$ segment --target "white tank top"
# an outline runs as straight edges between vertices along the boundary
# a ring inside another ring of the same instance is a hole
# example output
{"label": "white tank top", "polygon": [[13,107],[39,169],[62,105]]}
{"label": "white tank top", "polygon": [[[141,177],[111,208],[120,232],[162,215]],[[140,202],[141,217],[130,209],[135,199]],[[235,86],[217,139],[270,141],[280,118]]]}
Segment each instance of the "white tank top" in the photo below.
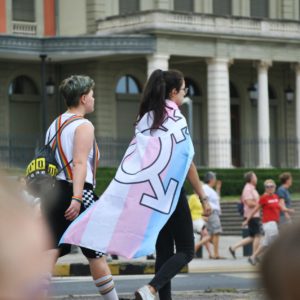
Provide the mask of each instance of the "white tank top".
{"label": "white tank top", "polygon": [[[78,120],[74,121],[69,124],[62,130],[61,135],[61,142],[62,148],[68,162],[70,162],[73,158],[73,154],[74,136],[76,128],[81,125],[85,123],[91,123],[88,119],[83,118]],[[94,185],[93,165],[94,163],[94,151],[93,146],[88,156],[87,165],[87,173],[85,181],[86,182]],[[45,143],[47,144],[56,133],[56,120],[54,120],[47,131],[46,135],[46,139]],[[63,113],[61,119],[61,125],[70,117],[74,116],[74,114],[68,113]],[[64,167],[62,162],[60,158],[58,150],[56,148],[56,159],[59,164],[60,168]],[[67,180],[63,170],[57,175],[57,179],[63,180]],[[73,164],[71,161],[70,165],[73,170]],[[53,141],[51,144],[52,145]]]}

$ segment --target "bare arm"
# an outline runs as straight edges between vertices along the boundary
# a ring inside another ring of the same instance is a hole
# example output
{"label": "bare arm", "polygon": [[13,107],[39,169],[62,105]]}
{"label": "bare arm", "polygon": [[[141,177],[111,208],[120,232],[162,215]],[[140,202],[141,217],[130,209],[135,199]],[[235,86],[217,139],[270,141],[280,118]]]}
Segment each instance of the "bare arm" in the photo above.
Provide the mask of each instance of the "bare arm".
{"label": "bare arm", "polygon": [[[94,127],[89,123],[85,123],[77,127],[74,137],[73,156],[73,196],[82,197],[82,194],[87,171],[87,162],[89,153],[92,149],[94,137]],[[72,200],[70,205],[65,214],[66,219],[71,220],[75,219],[79,215],[81,205],[78,201]]]}
{"label": "bare arm", "polygon": [[207,200],[207,198],[203,190],[202,184],[199,178],[199,177],[195,164],[192,162],[188,172],[187,177],[193,188],[195,192],[199,197],[202,203],[204,210],[205,214],[210,214],[211,210],[210,206]]}
{"label": "bare arm", "polygon": [[280,199],[279,206],[280,204],[281,211],[285,213],[287,215],[288,219],[290,219],[290,215],[288,214],[294,213],[294,209],[290,209],[286,207],[284,199]]}
{"label": "bare arm", "polygon": [[245,199],[244,201],[246,205],[250,208],[252,208],[256,207],[257,203],[258,202],[254,199]]}

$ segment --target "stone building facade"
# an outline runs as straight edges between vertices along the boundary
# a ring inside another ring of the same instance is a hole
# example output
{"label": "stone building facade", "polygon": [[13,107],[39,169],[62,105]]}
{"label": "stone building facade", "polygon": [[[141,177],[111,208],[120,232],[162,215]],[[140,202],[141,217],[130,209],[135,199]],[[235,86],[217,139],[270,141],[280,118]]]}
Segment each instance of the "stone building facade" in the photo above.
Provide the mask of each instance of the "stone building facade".
{"label": "stone building facade", "polygon": [[[105,159],[105,151],[119,160],[120,154],[116,146],[126,144],[133,134],[133,124],[136,117],[141,91],[148,75],[156,68],[166,69],[173,68],[181,70],[185,75],[193,110],[193,137],[195,144],[197,165],[222,168],[241,167],[300,167],[300,0],[112,0],[0,0],[0,141],[2,160],[14,159],[13,148],[23,151],[27,141],[34,139],[42,134],[43,122],[49,123],[57,114],[65,109],[57,91],[59,83],[68,75],[77,73],[89,75],[95,79],[96,110],[90,117],[95,125],[97,137],[105,144],[104,163],[108,165],[115,164],[115,160]],[[46,79],[41,81],[42,61],[40,55],[45,55]],[[55,84],[55,93],[44,94],[47,83]],[[189,119],[188,109],[184,104],[182,109]]]}

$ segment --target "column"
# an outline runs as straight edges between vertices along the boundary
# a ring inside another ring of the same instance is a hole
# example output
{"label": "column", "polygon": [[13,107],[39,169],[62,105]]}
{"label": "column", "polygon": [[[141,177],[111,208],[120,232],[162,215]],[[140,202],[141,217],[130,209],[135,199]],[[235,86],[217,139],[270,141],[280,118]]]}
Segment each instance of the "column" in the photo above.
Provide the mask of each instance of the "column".
{"label": "column", "polygon": [[225,58],[214,58],[207,61],[208,67],[208,104],[208,166],[214,168],[228,168],[232,167],[231,144],[231,130],[230,107],[229,76],[229,59]]}
{"label": "column", "polygon": [[270,127],[269,104],[268,81],[268,69],[271,65],[272,62],[264,61],[259,62],[257,67],[258,69],[258,167],[262,168],[266,168],[271,167],[270,156]]}
{"label": "column", "polygon": [[297,164],[295,167],[299,168],[300,166],[300,63],[299,63],[295,65],[296,79],[296,94],[295,103],[296,117],[295,115],[296,123],[296,146],[297,152],[296,150],[297,156]]}
{"label": "column", "polygon": [[147,57],[148,66],[147,67],[147,79],[151,75],[154,70],[159,69],[164,70],[162,71],[168,70],[169,66],[169,61],[170,55],[157,53]]}

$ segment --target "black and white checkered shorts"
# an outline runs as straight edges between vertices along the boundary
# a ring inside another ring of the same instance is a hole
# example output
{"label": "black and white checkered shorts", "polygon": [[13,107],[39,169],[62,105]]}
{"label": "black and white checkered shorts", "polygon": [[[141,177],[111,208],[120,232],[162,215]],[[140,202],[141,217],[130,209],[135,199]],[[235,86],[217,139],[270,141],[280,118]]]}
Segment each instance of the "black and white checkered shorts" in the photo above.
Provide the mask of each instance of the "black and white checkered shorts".
{"label": "black and white checkered shorts", "polygon": [[83,192],[82,196],[84,208],[86,209],[95,202],[98,198],[94,193],[93,190],[88,189],[84,189]]}

